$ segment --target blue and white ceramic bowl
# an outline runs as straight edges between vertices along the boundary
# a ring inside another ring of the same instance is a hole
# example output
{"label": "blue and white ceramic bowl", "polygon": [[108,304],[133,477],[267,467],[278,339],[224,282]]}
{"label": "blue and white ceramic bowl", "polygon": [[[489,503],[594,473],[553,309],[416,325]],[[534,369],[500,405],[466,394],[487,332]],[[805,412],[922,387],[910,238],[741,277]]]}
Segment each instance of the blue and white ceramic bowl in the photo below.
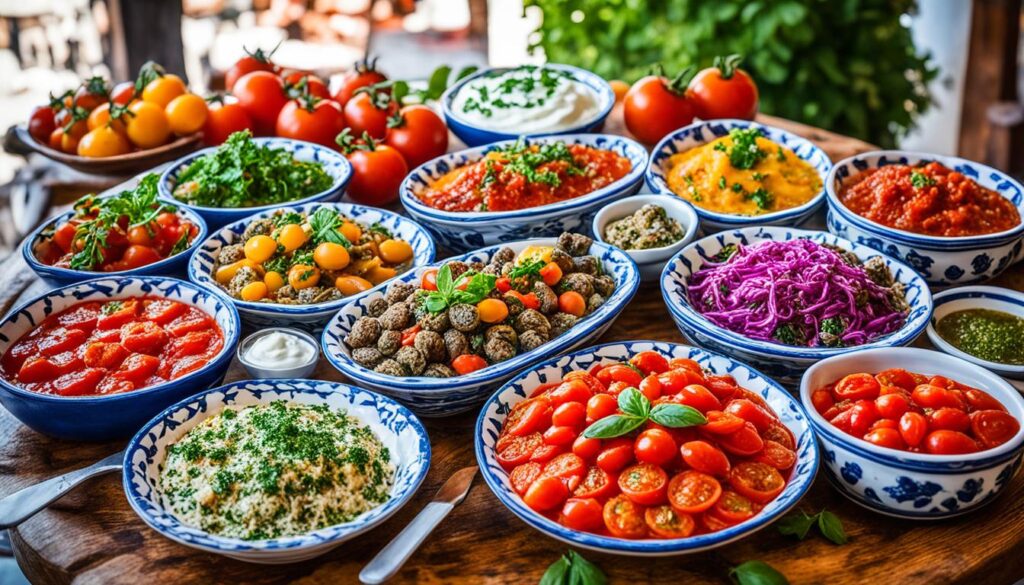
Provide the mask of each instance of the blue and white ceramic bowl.
{"label": "blue and white ceramic bowl", "polygon": [[160,198],[161,203],[176,206],[179,217],[196,225],[198,230],[189,248],[174,255],[154,263],[134,269],[110,272],[76,270],[47,265],[39,261],[36,255],[36,249],[43,241],[44,234],[51,233],[56,227],[65,223],[75,215],[75,211],[71,210],[56,216],[46,221],[25,238],[21,245],[22,257],[31,269],[50,287],[54,288],[101,277],[158,276],[184,276],[190,254],[208,234],[207,224],[201,216],[194,211],[172,200]]}
{"label": "blue and white ceramic bowl", "polygon": [[1007,486],[1019,467],[1024,446],[1024,425],[1010,441],[992,449],[972,454],[954,455],[935,455],[902,451],[878,446],[840,431],[818,413],[812,405],[811,396],[814,390],[852,373],[880,371],[891,368],[902,368],[915,373],[941,375],[985,391],[1001,402],[1018,421],[1024,420],[1024,399],[1004,380],[980,367],[943,353],[915,348],[874,348],[832,357],[810,367],[801,381],[800,397],[814,431],[821,442],[825,474],[841,492],[857,504],[880,513],[907,519],[937,519],[963,514],[989,502]]}
{"label": "blue and white ceramic bowl", "polygon": [[417,195],[446,173],[457,168],[481,160],[488,152],[513,144],[513,140],[465,150],[439,157],[416,168],[405,178],[400,189],[401,201],[411,216],[425,225],[444,247],[462,252],[485,246],[535,237],[556,236],[565,231],[588,232],[593,215],[608,202],[636,193],[642,185],[643,173],[648,157],[646,149],[638,143],[625,137],[601,134],[573,134],[530,138],[526,140],[527,144],[542,144],[560,141],[613,151],[629,160],[632,168],[627,175],[612,184],[583,196],[552,204],[515,211],[493,212],[452,212],[435,209],[422,202]]}
{"label": "blue and white ceramic bowl", "polygon": [[224,336],[224,347],[216,357],[203,367],[177,379],[129,392],[99,396],[64,397],[28,391],[0,378],[0,403],[25,425],[41,433],[62,439],[82,441],[103,441],[130,436],[147,420],[171,404],[221,382],[234,354],[241,327],[237,312],[226,296],[178,279],[158,277],[111,277],[86,281],[48,292],[11,311],[0,323],[0,355],[4,354],[12,344],[33,329],[49,316],[83,302],[150,296],[167,298],[197,307],[214,318]]}
{"label": "blue and white ceramic bowl", "polygon": [[[517,138],[520,134],[490,130],[466,120],[453,110],[452,105],[456,95],[468,84],[483,77],[500,75],[513,68],[487,68],[468,76],[451,87],[443,94],[440,100],[444,117],[449,129],[465,144],[472,147]],[[531,135],[554,134],[572,134],[599,131],[615,104],[615,94],[606,80],[592,72],[568,65],[549,63],[542,66],[571,74],[577,82],[582,84],[597,96],[598,113],[570,127],[555,131],[548,130],[531,133]]]}
{"label": "blue and white ceramic bowl", "polygon": [[[393,397],[421,416],[436,417],[454,415],[471,409],[484,400],[487,395],[515,373],[548,356],[588,345],[602,335],[634,296],[639,284],[639,276],[635,263],[620,250],[594,241],[589,252],[601,260],[605,272],[616,280],[616,289],[605,303],[566,332],[533,350],[466,375],[449,378],[436,378],[420,376],[399,377],[382,374],[358,364],[351,357],[351,351],[343,341],[359,318],[367,315],[369,303],[384,296],[384,291],[377,291],[343,307],[324,329],[322,343],[324,353],[331,364],[348,378],[375,390]],[[433,266],[437,268],[450,261],[478,261],[486,263],[501,248],[508,247],[518,253],[530,245],[555,245],[555,238],[529,240],[485,248],[468,254],[447,259]],[[417,285],[425,268],[399,276],[396,280]]]}
{"label": "blue and white ceramic bowl", "polygon": [[[285,205],[300,205],[312,202],[336,201],[340,199],[352,175],[352,166],[343,155],[329,148],[314,143],[284,138],[253,138],[256,144],[290,152],[296,160],[308,162],[318,162],[333,180],[331,186],[323,191],[297,200],[258,206],[238,208],[224,208],[179,204],[193,210],[204,218],[211,230],[253,215]],[[160,195],[175,202],[173,192],[177,184],[177,177],[196,159],[216,151],[217,147],[209,147],[195,152],[179,159],[166,168],[160,178],[159,187]]]}
{"label": "blue and white ceramic bowl", "polygon": [[[932,312],[932,297],[924,280],[909,267],[870,248],[855,244],[827,233],[779,227],[751,227],[708,236],[686,247],[667,264],[661,278],[661,290],[666,305],[681,332],[692,342],[750,364],[786,385],[796,386],[807,367],[822,359],[863,348],[909,345],[924,331]],[[751,339],[713,324],[690,304],[687,294],[687,282],[691,275],[728,244],[753,245],[762,241],[786,241],[805,237],[820,244],[831,244],[850,251],[863,261],[880,255],[897,282],[902,284],[910,310],[905,323],[899,330],[861,346],[853,347],[800,347]]]}
{"label": "blue and white ceramic bowl", "polygon": [[929,339],[937,349],[987,369],[1007,378],[1024,380],[1024,365],[1016,365],[993,362],[976,357],[957,348],[940,336],[935,327],[939,320],[953,312],[971,309],[983,309],[999,311],[1024,319],[1024,293],[1004,288],[987,286],[958,287],[936,294],[933,299],[935,308],[927,329]]}
{"label": "blue and white ceramic bowl", "polygon": [[[124,462],[123,485],[130,505],[143,521],[162,535],[186,546],[248,562],[274,564],[298,562],[318,556],[379,525],[404,506],[419,488],[429,468],[431,457],[429,438],[420,421],[404,407],[383,396],[345,384],[312,380],[294,379],[290,380],[254,380],[237,382],[207,391],[169,407],[146,424],[133,438],[127,448]],[[367,425],[388,449],[395,467],[395,479],[390,500],[350,521],[296,536],[251,541],[214,535],[179,521],[169,509],[160,489],[159,478],[168,447],[201,422],[229,407],[243,407],[258,404],[267,404],[279,400],[306,405],[322,405],[345,411]]]}
{"label": "blue and white ceramic bowl", "polygon": [[876,249],[905,262],[921,274],[931,287],[941,287],[976,283],[996,276],[1020,258],[1024,231],[1024,222],[1009,230],[989,235],[957,237],[941,237],[918,234],[888,227],[857,215],[840,202],[839,194],[847,185],[855,183],[862,172],[893,164],[915,165],[924,162],[936,161],[965,175],[984,187],[995,191],[1013,203],[1024,218],[1024,187],[1010,176],[993,168],[960,158],[904,151],[876,151],[858,155],[842,160],[834,166],[825,183],[829,209],[827,223],[829,231],[841,237]]}
{"label": "blue and white ceramic bowl", "polygon": [[[832,162],[824,152],[808,140],[781,129],[746,120],[724,119],[697,122],[669,134],[654,147],[645,176],[647,186],[652,192],[675,196],[668,183],[667,177],[669,159],[674,155],[702,146],[727,135],[734,129],[759,128],[766,138],[791,150],[800,158],[815,168],[824,183],[832,167]],[[700,218],[704,233],[712,233],[724,230],[760,225],[771,226],[798,226],[810,218],[822,205],[825,199],[825,188],[803,205],[775,212],[752,216],[721,213],[694,206]]]}
{"label": "blue and white ceramic bowl", "polygon": [[[214,233],[197,247],[188,265],[188,275],[190,280],[208,289],[224,292],[213,278],[215,259],[221,248],[233,244],[243,244],[242,235],[248,225],[257,220],[272,217],[280,211],[311,214],[321,207],[328,207],[363,225],[379,224],[387,229],[396,237],[407,241],[413,248],[413,268],[434,262],[436,250],[432,238],[419,224],[395,213],[377,208],[345,203],[312,202],[303,205],[277,207],[247,217],[224,227]],[[337,311],[340,307],[386,286],[383,282],[363,293],[324,303],[308,305],[292,305],[264,302],[255,302],[232,298],[245,324],[255,327],[298,327],[310,330],[320,329]]]}
{"label": "blue and white ceramic bowl", "polygon": [[656,248],[640,250],[624,250],[637,264],[643,282],[658,281],[667,260],[684,247],[693,241],[699,226],[699,220],[696,212],[691,204],[681,198],[671,195],[636,195],[612,202],[602,207],[594,217],[592,228],[595,240],[607,243],[604,236],[606,227],[611,223],[629,216],[647,204],[656,205],[664,209],[668,217],[678,222],[683,232],[683,237],[674,243]]}
{"label": "blue and white ceramic bowl", "polygon": [[[477,420],[475,444],[476,457],[485,481],[501,502],[522,520],[546,535],[575,546],[600,552],[636,556],[664,556],[692,553],[718,547],[753,534],[781,516],[801,499],[813,482],[818,466],[818,448],[806,414],[800,404],[776,383],[756,370],[722,355],[683,345],[649,341],[635,341],[604,344],[546,361],[517,376],[504,385],[484,405]],[[512,487],[507,473],[496,460],[495,446],[506,417],[514,405],[524,400],[538,385],[559,380],[570,371],[585,370],[600,362],[622,362],[638,352],[654,350],[670,358],[686,358],[696,360],[706,370],[717,375],[731,374],[740,386],[764,398],[796,439],[797,462],[787,479],[788,483],[781,494],[751,519],[721,531],[679,539],[630,540],[577,531],[561,525],[535,512],[526,505]]]}

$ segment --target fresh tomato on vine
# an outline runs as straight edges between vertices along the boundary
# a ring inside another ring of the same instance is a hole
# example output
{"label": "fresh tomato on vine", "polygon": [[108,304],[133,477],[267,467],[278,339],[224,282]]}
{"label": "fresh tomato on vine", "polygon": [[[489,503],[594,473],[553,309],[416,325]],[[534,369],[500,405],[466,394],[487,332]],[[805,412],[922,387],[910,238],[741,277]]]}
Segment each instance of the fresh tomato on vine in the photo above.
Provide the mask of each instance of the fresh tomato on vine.
{"label": "fresh tomato on vine", "polygon": [[135,92],[136,90],[134,81],[125,81],[115,85],[110,94],[110,100],[114,103],[120,105],[127,105],[135,96]]}
{"label": "fresh tomato on vine", "polygon": [[262,71],[276,73],[278,69],[271,59],[277,47],[269,52],[263,52],[260,48],[252,52],[245,49],[246,55],[235,62],[225,75],[225,88],[229,91],[233,91],[234,85],[240,78],[249,73],[256,71]]}
{"label": "fresh tomato on vine", "polygon": [[232,91],[255,125],[257,134],[268,135],[274,131],[278,116],[288,100],[283,81],[276,75],[267,71],[255,71],[243,75],[235,84]]}
{"label": "fresh tomato on vine", "polygon": [[210,105],[208,114],[202,130],[204,143],[213,146],[221,144],[233,133],[244,130],[255,131],[254,124],[244,108],[236,101],[226,101],[221,95],[209,99]]}
{"label": "fresh tomato on vine", "polygon": [[321,99],[331,99],[330,93],[325,82],[315,75],[306,72],[298,71],[294,71],[282,76],[285,82],[286,92],[289,96],[294,98],[307,93]]}
{"label": "fresh tomato on vine", "polygon": [[340,132],[345,129],[345,120],[341,109],[336,102],[319,98],[308,93],[286,103],[279,114],[276,125],[276,136],[307,141],[330,147],[335,145],[335,139]]}
{"label": "fresh tomato on vine", "polygon": [[358,89],[385,82],[387,81],[387,77],[382,73],[376,69],[376,59],[369,59],[355,63],[353,70],[345,74],[343,78],[340,86],[334,95],[334,100],[344,107]]}
{"label": "fresh tomato on vine", "polygon": [[103,78],[99,76],[93,76],[86,80],[75,92],[73,101],[73,105],[90,111],[100,105],[107,102],[109,98],[109,87],[107,81]]}
{"label": "fresh tomato on vine", "polygon": [[56,127],[54,107],[49,106],[38,106],[33,111],[29,120],[28,127],[30,135],[38,142],[45,145],[49,140],[50,136]]}
{"label": "fresh tomato on vine", "polygon": [[759,96],[757,87],[752,78],[739,67],[743,57],[735,54],[727,57],[716,57],[713,66],[702,70],[694,77],[689,86],[689,90],[696,108],[697,115],[702,119],[753,119],[758,111]]}
{"label": "fresh tomato on vine", "polygon": [[385,142],[400,152],[410,168],[414,168],[430,160],[446,153],[448,148],[448,130],[443,120],[429,107],[422,105],[413,105],[405,107],[387,120],[388,129]]}
{"label": "fresh tomato on vine", "polygon": [[392,98],[389,90],[379,89],[375,87],[359,89],[344,106],[344,114],[349,127],[356,135],[368,134],[376,140],[383,140],[387,134],[389,118],[397,111],[398,105]]}
{"label": "fresh tomato on vine", "polygon": [[656,74],[645,77],[634,83],[623,99],[625,123],[630,133],[642,142],[653,145],[671,132],[692,122],[696,112],[694,104],[687,94],[687,84],[693,69],[687,68],[671,79],[664,76],[662,68],[658,66]]}
{"label": "fresh tomato on vine", "polygon": [[376,206],[385,205],[398,199],[399,188],[408,172],[408,166],[399,151],[385,144],[380,144],[365,132],[359,141],[351,133],[349,128],[338,134],[336,141],[352,166],[353,174],[347,188],[347,194],[356,202]]}

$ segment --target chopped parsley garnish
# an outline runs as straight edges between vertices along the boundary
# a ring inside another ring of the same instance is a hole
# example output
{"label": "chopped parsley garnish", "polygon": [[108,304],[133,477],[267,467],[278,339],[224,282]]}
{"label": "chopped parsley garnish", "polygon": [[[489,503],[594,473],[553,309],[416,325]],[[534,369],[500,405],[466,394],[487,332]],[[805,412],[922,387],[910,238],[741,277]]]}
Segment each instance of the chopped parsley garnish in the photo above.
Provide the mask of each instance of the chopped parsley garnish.
{"label": "chopped parsley garnish", "polygon": [[796,327],[789,323],[785,323],[778,326],[773,333],[773,338],[786,345],[802,346],[807,344],[804,338],[803,332]]}
{"label": "chopped parsley garnish", "polygon": [[544,105],[554,94],[559,84],[566,80],[575,80],[574,76],[569,73],[545,67],[526,65],[499,75],[506,76],[493,92],[485,85],[476,85],[466,89],[476,91],[476,96],[467,99],[463,107],[464,112],[478,111],[485,117],[491,117],[496,109],[529,109]]}
{"label": "chopped parsley garnish", "polygon": [[339,244],[347,248],[351,248],[351,242],[341,233],[340,229],[343,223],[343,219],[338,213],[331,209],[326,207],[320,207],[317,211],[310,215],[308,220],[311,228],[311,242],[315,245],[326,242]]}
{"label": "chopped parsley garnish", "polygon": [[921,188],[933,186],[936,184],[935,179],[919,171],[912,171],[911,176],[911,182],[914,188]]}
{"label": "chopped parsley garnish", "polygon": [[738,250],[735,244],[729,244],[726,245],[714,256],[713,261],[720,263],[728,261]]}
{"label": "chopped parsley garnish", "polygon": [[[548,167],[543,169],[540,167],[557,163],[564,163],[562,170],[567,176],[586,174],[586,167],[577,164],[567,144],[561,141],[532,146],[528,145],[521,138],[513,144],[499,150],[493,151],[498,161],[502,163],[501,173],[511,173],[523,176],[527,182],[546,184],[557,188],[562,182],[557,169]],[[482,184],[484,187],[494,182],[496,167],[489,158]]]}
{"label": "chopped parsley garnish", "polygon": [[724,191],[727,187],[727,181],[725,176],[721,176],[719,179],[718,183],[718,187]]}
{"label": "chopped parsley garnish", "polygon": [[102,306],[101,311],[104,315],[109,315],[113,314],[117,312],[122,309],[123,303],[120,301],[112,301],[107,303]]}
{"label": "chopped parsley garnish", "polygon": [[507,276],[513,280],[523,277],[531,277],[540,275],[540,271],[546,264],[545,260],[538,259],[534,260],[527,260],[517,265],[511,270]]}
{"label": "chopped parsley garnish", "polygon": [[822,334],[835,337],[835,340],[831,342],[831,345],[838,346],[842,346],[842,341],[838,338],[846,331],[846,326],[840,316],[833,316],[822,321],[820,325],[820,334]]}
{"label": "chopped parsley garnish", "polygon": [[732,145],[728,152],[730,163],[735,169],[751,169],[766,157],[767,153],[758,147],[757,138],[763,135],[759,128],[736,128],[730,131],[729,136],[732,141]]}
{"label": "chopped parsley garnish", "polygon": [[766,210],[772,205],[773,199],[772,194],[762,187],[758,187],[754,192],[749,194],[748,198],[754,201],[759,210]]}

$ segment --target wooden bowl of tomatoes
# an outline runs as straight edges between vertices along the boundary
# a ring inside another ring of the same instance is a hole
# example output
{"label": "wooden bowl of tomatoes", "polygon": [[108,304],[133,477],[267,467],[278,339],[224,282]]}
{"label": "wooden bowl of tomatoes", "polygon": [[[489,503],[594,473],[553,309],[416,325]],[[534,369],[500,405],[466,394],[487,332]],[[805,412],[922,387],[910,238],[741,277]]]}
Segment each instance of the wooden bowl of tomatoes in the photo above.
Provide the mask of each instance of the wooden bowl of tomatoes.
{"label": "wooden bowl of tomatoes", "polygon": [[802,408],[785,390],[759,372],[729,358],[694,347],[663,342],[641,341],[604,344],[549,360],[509,381],[485,404],[478,419],[475,448],[482,475],[499,500],[524,521],[549,536],[580,547],[607,553],[641,556],[663,556],[703,551],[749,536],[791,509],[811,486],[818,466],[818,445]]}

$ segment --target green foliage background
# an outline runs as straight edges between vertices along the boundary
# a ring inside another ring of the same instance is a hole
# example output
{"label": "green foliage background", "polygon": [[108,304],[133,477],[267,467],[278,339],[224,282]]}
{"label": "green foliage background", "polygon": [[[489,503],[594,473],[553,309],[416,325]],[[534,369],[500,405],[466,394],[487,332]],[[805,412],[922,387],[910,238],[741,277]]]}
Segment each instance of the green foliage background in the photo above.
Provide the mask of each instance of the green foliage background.
{"label": "green foliage background", "polygon": [[663,62],[670,74],[688,65],[709,66],[716,55],[745,54],[743,68],[752,74],[760,89],[761,110],[863,139],[888,148],[915,125],[917,117],[932,104],[925,83],[937,76],[937,69],[916,51],[908,28],[899,22],[901,15],[916,11],[915,0],[789,0],[779,1],[707,0],[525,0],[525,5],[540,7],[544,20],[532,39],[532,47],[543,49],[549,61],[572,64],[587,68],[609,79],[618,78],[631,82],[648,73],[652,63]]}

